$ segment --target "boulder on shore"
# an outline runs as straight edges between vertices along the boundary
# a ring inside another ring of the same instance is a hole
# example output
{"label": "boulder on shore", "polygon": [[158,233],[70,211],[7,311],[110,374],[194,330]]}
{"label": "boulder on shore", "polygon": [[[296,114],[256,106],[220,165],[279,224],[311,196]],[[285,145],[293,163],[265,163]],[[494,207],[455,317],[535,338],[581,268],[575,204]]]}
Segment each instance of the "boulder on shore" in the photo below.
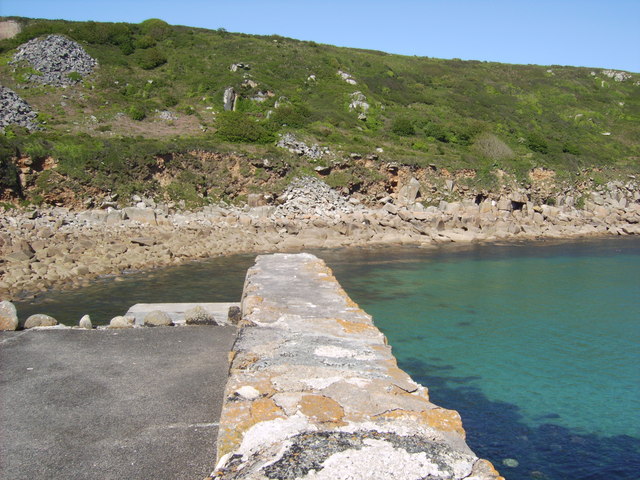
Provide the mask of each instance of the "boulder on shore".
{"label": "boulder on shore", "polygon": [[185,312],[185,320],[187,325],[218,325],[213,315],[208,312],[201,306],[197,306],[191,309],[190,309]]}
{"label": "boulder on shore", "polygon": [[109,325],[109,328],[133,328],[134,324],[135,318],[131,316],[117,316],[112,318]]}
{"label": "boulder on shore", "polygon": [[79,323],[79,327],[86,329],[92,329],[92,323],[89,315],[85,315],[80,319]]}
{"label": "boulder on shore", "polygon": [[169,315],[165,312],[159,310],[155,310],[148,313],[144,318],[144,326],[169,326],[174,325]]}
{"label": "boulder on shore", "polygon": [[17,312],[16,308],[14,304],[8,301],[2,301],[0,304],[0,331],[12,331],[18,329],[18,321]]}
{"label": "boulder on shore", "polygon": [[24,328],[27,329],[38,327],[46,327],[58,325],[58,321],[54,318],[48,315],[44,314],[35,314],[28,317],[25,322]]}

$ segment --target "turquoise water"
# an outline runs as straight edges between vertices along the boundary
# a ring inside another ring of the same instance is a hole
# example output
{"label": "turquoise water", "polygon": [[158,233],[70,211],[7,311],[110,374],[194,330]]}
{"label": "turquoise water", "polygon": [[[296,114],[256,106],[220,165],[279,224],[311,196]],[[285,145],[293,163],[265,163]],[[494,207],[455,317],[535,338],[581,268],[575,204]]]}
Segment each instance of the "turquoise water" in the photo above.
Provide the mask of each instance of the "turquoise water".
{"label": "turquoise water", "polygon": [[[401,367],[417,381],[429,387],[432,402],[461,412],[470,447],[480,456],[491,460],[507,479],[590,480],[594,479],[639,480],[640,460],[640,238],[611,238],[567,243],[531,243],[475,246],[427,250],[415,248],[351,249],[314,252],[326,260],[349,295],[374,317],[375,324],[386,334]],[[127,276],[121,283],[109,278],[76,292],[46,294],[33,302],[17,304],[21,317],[37,312],[51,313],[70,325],[89,311],[98,324],[126,311],[135,302],[239,301],[246,270],[253,262],[253,256],[234,256]],[[502,464],[506,458],[518,461],[516,467]]]}
{"label": "turquoise water", "polygon": [[[335,268],[338,277],[353,299],[374,317],[375,323],[387,336],[400,365],[417,380],[430,388],[432,402],[461,411],[471,449],[493,461],[508,479],[542,478],[555,479],[639,479],[640,471],[640,240],[611,239],[602,241],[472,247],[457,251],[444,249],[435,251],[395,250],[381,258]],[[518,460],[518,467],[502,465],[505,458]]]}

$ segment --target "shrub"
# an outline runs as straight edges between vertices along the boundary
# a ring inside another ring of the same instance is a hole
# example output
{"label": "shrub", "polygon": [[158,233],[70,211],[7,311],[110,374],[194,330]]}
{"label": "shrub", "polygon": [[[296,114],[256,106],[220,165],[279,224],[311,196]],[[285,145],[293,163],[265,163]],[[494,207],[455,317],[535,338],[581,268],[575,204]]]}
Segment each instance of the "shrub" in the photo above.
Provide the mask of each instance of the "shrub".
{"label": "shrub", "polygon": [[275,141],[275,136],[274,132],[263,124],[259,123],[253,118],[238,112],[224,112],[219,114],[216,123],[217,130],[216,134],[220,139],[232,142],[261,143],[269,143]]}
{"label": "shrub", "polygon": [[19,177],[17,167],[9,157],[4,155],[0,155],[0,198],[8,190],[9,190],[19,195],[21,192]]}
{"label": "shrub", "polygon": [[146,112],[140,106],[136,105],[131,105],[128,110],[127,113],[129,117],[133,120],[138,121],[142,121],[145,117],[146,119]]}
{"label": "shrub", "polygon": [[311,114],[308,108],[305,106],[284,105],[276,109],[271,117],[274,123],[278,125],[286,125],[293,128],[299,128],[303,127],[309,123]]}
{"label": "shrub", "polygon": [[152,36],[148,35],[143,35],[135,40],[134,44],[135,48],[144,49],[150,48],[156,46],[157,42]]}
{"label": "shrub", "polygon": [[543,154],[548,154],[548,145],[545,139],[539,133],[531,132],[526,138],[526,144],[530,150]]}
{"label": "shrub", "polygon": [[446,143],[450,142],[451,132],[442,125],[437,123],[429,122],[424,128],[424,132],[426,136],[434,139],[441,142]]}
{"label": "shrub", "polygon": [[166,22],[160,19],[155,18],[151,18],[144,21],[140,23],[140,27],[142,32],[147,35],[157,40],[161,40],[169,36],[171,32],[171,26]]}
{"label": "shrub", "polygon": [[411,120],[404,117],[400,117],[393,120],[391,128],[391,131],[396,134],[402,136],[411,136],[415,134],[415,129]]}
{"label": "shrub", "polygon": [[150,70],[155,68],[166,63],[167,59],[162,52],[155,48],[149,48],[147,49],[138,51],[136,61],[140,67],[146,70]]}
{"label": "shrub", "polygon": [[166,94],[168,95],[163,96],[163,102],[166,107],[173,107],[177,105],[178,101],[176,97],[170,94]]}
{"label": "shrub", "polygon": [[489,133],[484,133],[477,138],[474,144],[474,150],[480,155],[489,159],[494,159],[499,160],[506,159],[510,159],[514,157],[514,152],[509,146],[493,134]]}

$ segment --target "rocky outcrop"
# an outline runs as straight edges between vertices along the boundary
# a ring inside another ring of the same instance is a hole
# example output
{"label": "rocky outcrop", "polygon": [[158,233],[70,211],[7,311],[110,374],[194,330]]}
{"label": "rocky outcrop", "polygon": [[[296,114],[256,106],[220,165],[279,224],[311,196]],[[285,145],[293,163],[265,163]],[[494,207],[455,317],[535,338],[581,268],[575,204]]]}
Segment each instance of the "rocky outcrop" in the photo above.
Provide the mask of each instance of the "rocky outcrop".
{"label": "rocky outcrop", "polygon": [[[0,218],[0,298],[13,300],[52,288],[78,287],[95,277],[176,264],[208,256],[255,252],[300,251],[304,249],[397,244],[429,245],[452,242],[478,242],[508,239],[567,238],[579,236],[640,234],[640,192],[634,180],[605,184],[583,194],[584,208],[578,208],[577,195],[572,190],[558,195],[552,205],[539,202],[535,188],[521,191],[514,189],[452,201],[441,200],[437,205],[425,206],[420,202],[431,194],[425,182],[405,175],[398,180],[397,192],[384,198],[374,207],[363,205],[358,194],[350,197],[329,187],[318,178],[308,177],[295,180],[279,198],[261,196],[252,200],[252,206],[236,207],[211,205],[196,211],[170,211],[166,205],[140,201],[152,222],[143,222],[112,207],[76,212],[61,208],[41,209],[26,212],[6,211]],[[452,183],[454,194],[458,194],[456,183]]]}
{"label": "rocky outcrop", "polygon": [[12,90],[6,87],[0,85],[0,130],[9,125],[15,125],[26,128],[29,130],[36,130],[39,128],[36,121],[37,113],[33,111],[30,105]]}
{"label": "rocky outcrop", "polygon": [[15,65],[27,64],[39,73],[28,76],[30,80],[36,83],[56,86],[73,85],[92,72],[98,65],[97,61],[88,54],[80,44],[61,35],[50,35],[34,39],[18,47],[11,63]]}
{"label": "rocky outcrop", "polygon": [[283,135],[282,135],[276,145],[281,148],[287,149],[290,152],[298,155],[307,157],[313,160],[318,160],[331,152],[327,147],[323,148],[316,144],[309,146],[305,143],[299,140],[297,140],[293,134],[288,133]]}
{"label": "rocky outcrop", "polygon": [[479,459],[466,445],[459,413],[431,404],[426,388],[416,383],[398,367],[384,336],[373,324],[370,316],[351,301],[323,262],[310,254],[288,255],[258,256],[255,266],[248,271],[242,303],[243,327],[234,347],[230,376],[226,388],[218,439],[218,465],[212,475],[213,479],[367,479],[371,478],[404,479],[424,478],[493,480],[501,478],[488,461]]}
{"label": "rocky outcrop", "polygon": [[365,114],[369,110],[370,106],[365,95],[361,91],[356,91],[349,96],[351,101],[349,105],[349,110],[354,111],[359,111]]}
{"label": "rocky outcrop", "polygon": [[278,199],[281,203],[274,211],[274,216],[296,216],[313,214],[327,217],[353,213],[356,209],[354,205],[348,202],[347,199],[331,188],[321,180],[309,176],[295,178],[283,193]]}
{"label": "rocky outcrop", "polygon": [[223,105],[224,111],[235,111],[237,95],[233,87],[229,87],[224,91],[223,98]]}
{"label": "rocky outcrop", "polygon": [[350,73],[340,70],[338,70],[337,74],[347,83],[351,85],[355,85],[358,83],[357,82]]}

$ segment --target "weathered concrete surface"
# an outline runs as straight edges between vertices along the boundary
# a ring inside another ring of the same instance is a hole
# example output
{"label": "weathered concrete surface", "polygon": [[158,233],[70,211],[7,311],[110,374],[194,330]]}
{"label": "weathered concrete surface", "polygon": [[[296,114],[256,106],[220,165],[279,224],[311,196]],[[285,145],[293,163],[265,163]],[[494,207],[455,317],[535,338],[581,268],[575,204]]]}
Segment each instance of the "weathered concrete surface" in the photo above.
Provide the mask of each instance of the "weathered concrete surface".
{"label": "weathered concrete surface", "polygon": [[134,316],[136,325],[143,325],[145,316],[152,311],[159,311],[166,312],[170,317],[174,324],[182,326],[185,322],[185,313],[190,310],[200,305],[205,311],[213,316],[218,324],[223,325],[229,324],[228,319],[228,312],[230,307],[241,305],[238,303],[221,303],[158,303],[150,304],[142,303],[133,305],[126,313],[125,316]]}
{"label": "weathered concrete surface", "polygon": [[399,369],[384,336],[373,324],[371,318],[346,295],[324,262],[309,254],[260,256],[248,273],[242,302],[243,326],[235,345],[230,377],[226,388],[217,446],[219,462],[211,477],[219,479],[424,479],[501,479],[489,462],[479,459],[466,445],[460,417],[457,412],[440,408],[429,401],[427,390]]}
{"label": "weathered concrete surface", "polygon": [[68,480],[177,479],[200,480],[210,473],[214,465],[215,443],[223,392],[228,372],[228,355],[237,331],[231,327],[135,328],[124,331],[72,329],[0,332],[0,478],[14,480],[51,479]]}

